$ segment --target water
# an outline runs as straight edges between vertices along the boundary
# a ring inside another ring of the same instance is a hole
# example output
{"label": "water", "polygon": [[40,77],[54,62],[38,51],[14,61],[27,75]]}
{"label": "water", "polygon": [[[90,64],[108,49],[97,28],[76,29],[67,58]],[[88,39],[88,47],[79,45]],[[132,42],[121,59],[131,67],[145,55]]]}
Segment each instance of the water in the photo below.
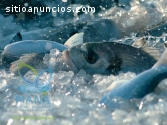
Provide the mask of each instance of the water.
{"label": "water", "polygon": [[[70,71],[62,71],[54,72],[52,76],[53,77],[50,84],[52,86],[52,90],[48,94],[50,104],[38,104],[29,102],[24,104],[20,103],[20,102],[16,104],[15,97],[20,94],[17,88],[20,84],[24,84],[19,76],[14,76],[14,74],[4,70],[0,70],[0,84],[1,82],[0,91],[0,95],[2,100],[0,104],[0,112],[3,114],[0,120],[0,124],[10,124],[14,125],[17,124],[38,124],[42,125],[49,124],[58,124],[62,125],[69,124],[79,124],[83,125],[88,124],[94,125],[112,124],[110,125],[131,124],[143,125],[152,124],[166,124],[166,117],[167,109],[166,111],[167,102],[166,93],[167,93],[166,89],[167,81],[163,81],[162,85],[160,83],[158,94],[150,94],[140,100],[132,100],[128,101],[120,99],[115,99],[115,101],[119,102],[121,105],[120,109],[118,109],[112,112],[108,111],[105,107],[99,104],[101,98],[107,90],[106,90],[114,81],[123,80],[127,80],[132,78],[136,76],[136,74],[132,72],[124,73],[120,72],[118,76],[111,75],[107,76],[104,76],[96,74],[92,76],[88,74],[83,70],[80,70],[77,75]],[[53,49],[49,56],[50,56],[51,62],[56,61],[52,64],[56,64],[60,60],[53,60],[52,58],[56,56],[52,52],[58,51]],[[41,81],[45,81],[49,77],[49,73],[44,73],[41,78],[40,77]],[[29,72],[24,76],[34,79],[34,74]],[[47,66],[51,66],[49,62]],[[37,94],[30,94],[34,96]]]}
{"label": "water", "polygon": [[[120,72],[117,77],[113,75],[105,76],[97,74],[91,75],[87,74],[84,70],[80,70],[76,75],[71,71],[62,71],[65,65],[61,58],[61,53],[55,49],[44,57],[44,63],[54,70],[50,84],[52,86],[52,90],[47,93],[42,93],[47,95],[50,103],[39,103],[40,98],[39,94],[29,93],[31,94],[23,94],[18,91],[18,86],[25,84],[20,77],[15,75],[2,67],[0,71],[0,95],[1,99],[0,106],[0,125],[6,124],[9,125],[24,125],[28,124],[35,125],[44,125],[48,124],[59,125],[119,125],[123,124],[128,125],[147,125],[151,124],[158,125],[166,125],[167,121],[166,117],[167,115],[167,80],[164,80],[153,93],[147,95],[141,99],[134,99],[129,101],[120,99],[114,99],[115,102],[119,102],[121,105],[120,109],[111,112],[102,105],[99,102],[103,95],[108,91],[107,88],[114,82],[121,80],[128,80],[136,76],[136,74],[132,72],[126,72],[128,73]],[[145,30],[152,27],[155,27],[161,23],[166,22],[167,18],[166,1],[164,0],[156,1],[149,0],[145,1],[132,1],[131,4],[132,8],[124,10],[120,8],[114,7],[108,10],[106,9],[102,12],[98,13],[99,17],[98,18],[109,18],[114,20],[119,25],[122,30],[126,31],[124,35],[128,36],[114,41],[126,43],[130,45],[132,44],[131,40],[135,41],[141,38],[136,35],[137,31],[141,30]],[[30,26],[33,28],[26,28],[14,23],[12,16],[4,18],[5,17],[0,16],[1,22],[5,22],[5,25],[0,24],[1,29],[0,38],[3,41],[9,41],[1,44],[1,48],[10,42],[12,34],[21,30],[26,31],[30,31],[36,29],[40,29],[39,27],[45,23],[44,17],[38,25],[36,22],[29,23],[27,27]],[[146,46],[154,47],[163,52],[164,48],[163,44],[166,40],[167,35],[165,33],[159,36],[154,36],[148,35],[144,37],[146,41]],[[97,18],[88,14],[87,16],[79,16],[77,15],[72,19],[67,20],[70,22],[78,22]],[[52,22],[58,25],[62,25],[68,22],[61,19],[57,18]],[[27,103],[16,102],[16,96],[23,95]],[[45,72],[40,78],[40,82],[48,80],[50,74]],[[33,72],[29,72],[24,76],[33,80],[35,77]],[[58,14],[52,14],[54,18]],[[58,24],[59,20],[62,22]],[[66,3],[66,0],[62,1]],[[52,3],[48,3],[49,6]],[[41,95],[42,98],[45,95]],[[36,104],[34,100],[38,102]]]}

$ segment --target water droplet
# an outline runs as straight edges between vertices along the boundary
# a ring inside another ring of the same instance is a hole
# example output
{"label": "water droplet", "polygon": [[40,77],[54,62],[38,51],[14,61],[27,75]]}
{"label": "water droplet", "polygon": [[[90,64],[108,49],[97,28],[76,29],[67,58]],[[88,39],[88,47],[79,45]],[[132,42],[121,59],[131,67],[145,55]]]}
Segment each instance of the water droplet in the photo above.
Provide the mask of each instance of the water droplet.
{"label": "water droplet", "polygon": [[24,6],[27,7],[28,5],[28,3],[24,3]]}
{"label": "water droplet", "polygon": [[67,2],[67,0],[62,0],[62,2]]}
{"label": "water droplet", "polygon": [[37,15],[40,16],[43,14],[39,11],[38,13],[37,11]]}
{"label": "water droplet", "polygon": [[53,12],[52,10],[52,16],[55,17],[57,16],[57,12]]}

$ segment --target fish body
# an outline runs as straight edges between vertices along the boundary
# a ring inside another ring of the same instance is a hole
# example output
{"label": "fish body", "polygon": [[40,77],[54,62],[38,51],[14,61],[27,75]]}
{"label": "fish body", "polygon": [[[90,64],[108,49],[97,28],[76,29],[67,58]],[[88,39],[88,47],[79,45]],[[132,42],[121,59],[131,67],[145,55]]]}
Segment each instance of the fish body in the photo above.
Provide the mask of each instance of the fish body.
{"label": "fish body", "polygon": [[22,55],[26,54],[37,53],[35,54],[45,53],[45,54],[50,52],[50,50],[56,48],[60,51],[63,51],[68,48],[67,47],[59,43],[53,42],[55,41],[41,40],[24,40],[26,41],[21,41],[10,44],[6,46],[5,46],[4,50],[2,54],[2,60],[3,64],[9,64],[14,61],[18,60]]}
{"label": "fish body", "polygon": [[112,42],[104,42],[98,43],[100,42],[96,42],[92,43],[85,43],[81,45],[75,46],[67,50],[63,51],[63,55],[64,59],[67,63],[71,69],[79,69],[77,70],[83,69],[87,72],[90,73],[109,74],[113,73],[114,74],[121,70],[127,70],[129,71],[135,69],[140,69],[145,70],[150,68],[154,65],[157,60],[146,52],[140,48],[135,48],[135,47],[120,43]]}
{"label": "fish body", "polygon": [[[7,45],[2,53],[2,62],[5,67],[10,67],[10,70],[16,74],[17,74],[18,68],[18,63],[25,63],[30,65],[37,69],[38,68],[43,68],[47,67],[46,64],[43,63],[43,59],[45,55],[46,54],[50,52],[50,50],[54,49],[58,49],[61,52],[73,46],[75,46],[83,43],[83,33],[76,33],[76,34],[69,38],[64,45],[53,41],[43,40],[26,40],[13,43]],[[22,67],[21,72],[24,74],[28,71],[26,67],[26,70],[25,67]]]}
{"label": "fish body", "polygon": [[155,65],[151,68],[145,71],[138,75],[134,78],[126,82],[119,85],[114,88],[112,88],[112,90],[106,94],[105,94],[101,100],[101,103],[105,105],[106,105],[107,108],[113,110],[117,108],[119,108],[120,105],[114,101],[114,99],[119,98],[123,99],[128,100],[135,98],[142,98],[146,95],[154,91],[157,86],[163,79],[167,78],[167,51],[166,49],[164,53],[162,56]]}
{"label": "fish body", "polygon": [[57,49],[61,52],[73,46],[75,46],[83,43],[83,33],[81,32],[82,33],[77,33],[75,34],[66,41],[64,45],[56,42],[55,41],[43,40],[25,40],[17,42],[16,42],[6,45],[2,54],[2,62],[5,63],[9,64],[14,61],[18,60],[19,58],[25,54],[33,54],[32,57],[34,54],[35,52],[36,56],[34,57],[37,57],[37,54],[48,53],[49,53],[51,49]]}

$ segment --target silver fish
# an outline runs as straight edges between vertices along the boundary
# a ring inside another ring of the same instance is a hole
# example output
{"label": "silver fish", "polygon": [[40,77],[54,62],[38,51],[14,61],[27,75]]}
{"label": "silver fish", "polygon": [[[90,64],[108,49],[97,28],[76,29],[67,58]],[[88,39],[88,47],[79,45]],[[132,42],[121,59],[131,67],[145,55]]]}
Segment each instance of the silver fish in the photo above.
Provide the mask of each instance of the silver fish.
{"label": "silver fish", "polygon": [[67,47],[59,43],[53,42],[55,41],[41,40],[24,40],[26,41],[21,41],[10,44],[6,46],[5,47],[3,52],[2,53],[2,60],[3,64],[7,65],[8,63],[10,66],[10,63],[17,60],[22,56],[25,54],[37,53],[35,54],[45,53],[45,54],[50,52],[50,50],[56,48],[61,51],[63,51],[68,48]]}
{"label": "silver fish", "polygon": [[[2,53],[2,62],[5,67],[10,67],[10,70],[16,74],[17,74],[18,68],[18,63],[23,62],[21,63],[26,63],[34,67],[35,68],[44,68],[47,66],[43,63],[43,59],[45,55],[45,54],[49,53],[51,49],[57,49],[61,52],[73,46],[75,46],[83,43],[83,33],[81,32],[82,33],[77,33],[68,39],[64,45],[57,43],[53,41],[43,40],[26,40],[17,42],[7,45]],[[21,71],[23,74],[26,73],[27,69],[22,68]]]}
{"label": "silver fish", "polygon": [[33,53],[37,54],[44,53],[49,53],[51,49],[55,49],[55,48],[62,52],[63,51],[70,47],[78,45],[83,43],[83,33],[81,32],[82,33],[77,33],[68,39],[64,45],[56,42],[55,41],[43,40],[25,40],[9,44],[6,46],[5,47],[3,52],[2,53],[2,62],[10,64],[11,62],[15,61],[25,54],[29,54]]}
{"label": "silver fish", "polygon": [[[98,43],[85,43],[81,45],[75,46],[67,50],[63,51],[63,57],[68,66],[72,68],[70,69],[76,71],[82,69],[91,74],[93,73],[106,74],[112,74],[110,73],[116,74],[119,70],[126,71],[141,69],[141,71],[151,68],[155,63],[157,61],[156,58],[151,55],[141,48],[135,48],[135,47],[120,43],[114,42],[100,42],[102,43],[96,42]],[[150,52],[151,53],[152,49]]]}
{"label": "silver fish", "polygon": [[129,100],[135,98],[142,98],[149,93],[153,92],[157,86],[163,79],[167,78],[167,49],[166,49],[161,57],[155,65],[151,68],[145,71],[138,75],[134,78],[126,82],[121,84],[119,83],[120,84],[114,87],[116,88],[112,88],[112,90],[106,94],[105,94],[103,98],[102,98],[100,103],[106,105],[107,108],[111,110],[113,110],[119,108],[119,103],[115,102],[114,99],[119,98],[126,100]]}

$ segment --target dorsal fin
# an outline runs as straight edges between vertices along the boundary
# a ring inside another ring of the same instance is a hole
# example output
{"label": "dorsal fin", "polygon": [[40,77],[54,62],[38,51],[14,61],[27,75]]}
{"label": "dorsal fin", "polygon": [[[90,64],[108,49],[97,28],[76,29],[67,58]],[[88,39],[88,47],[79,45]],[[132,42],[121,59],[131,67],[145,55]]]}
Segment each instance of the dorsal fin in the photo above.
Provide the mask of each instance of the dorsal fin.
{"label": "dorsal fin", "polygon": [[143,52],[144,51],[155,58],[157,61],[161,56],[161,55],[158,49],[157,49],[153,47],[142,47]]}
{"label": "dorsal fin", "polygon": [[66,41],[64,45],[71,48],[72,47],[78,45],[83,44],[83,37],[84,33],[82,31],[81,33],[77,33],[75,34]]}

